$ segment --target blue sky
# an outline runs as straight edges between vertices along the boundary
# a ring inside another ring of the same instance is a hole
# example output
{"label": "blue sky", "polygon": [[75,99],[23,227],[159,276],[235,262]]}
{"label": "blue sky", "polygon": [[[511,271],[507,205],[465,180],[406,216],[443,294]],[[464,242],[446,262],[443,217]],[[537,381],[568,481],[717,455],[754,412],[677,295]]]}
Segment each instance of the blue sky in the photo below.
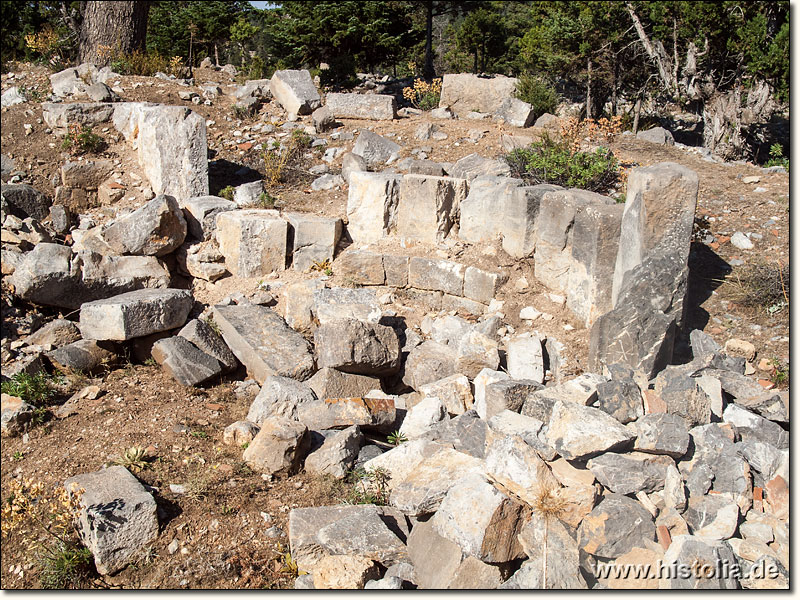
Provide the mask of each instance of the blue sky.
{"label": "blue sky", "polygon": [[254,1],[250,0],[250,4],[254,6],[255,8],[262,9],[275,5],[275,2],[263,1]]}

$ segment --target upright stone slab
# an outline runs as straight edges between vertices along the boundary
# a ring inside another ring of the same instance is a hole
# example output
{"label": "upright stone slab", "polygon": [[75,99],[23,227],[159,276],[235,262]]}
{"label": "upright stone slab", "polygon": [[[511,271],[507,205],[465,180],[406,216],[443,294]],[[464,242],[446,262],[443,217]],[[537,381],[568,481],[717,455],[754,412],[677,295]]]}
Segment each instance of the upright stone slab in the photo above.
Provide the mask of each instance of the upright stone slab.
{"label": "upright stone slab", "polygon": [[435,244],[447,237],[453,227],[458,221],[458,213],[460,205],[467,193],[467,185],[465,180],[446,177],[440,177],[410,174],[404,176],[401,183],[397,222],[397,232],[401,237],[411,240]]}
{"label": "upright stone slab", "polygon": [[279,70],[274,73],[270,81],[270,91],[275,99],[287,112],[297,115],[311,114],[314,110],[320,106],[320,97],[311,77],[307,70]]}
{"label": "upright stone slab", "polygon": [[604,196],[581,190],[572,189],[551,191],[544,194],[541,200],[537,226],[535,261],[535,277],[549,288],[558,291],[567,291],[569,283],[569,272],[574,262],[572,255],[574,240],[574,226],[577,215],[591,205],[603,205],[614,204],[613,200]]}
{"label": "upright stone slab", "polygon": [[621,227],[620,242],[614,274],[612,297],[613,307],[618,305],[625,277],[654,253],[668,253],[674,255],[679,263],[686,264],[689,252],[700,179],[694,171],[675,163],[660,163],[652,166],[633,169],[629,174],[625,206]]}
{"label": "upright stone slab", "polygon": [[572,261],[567,281],[567,307],[589,328],[598,317],[612,309],[612,284],[618,248],[623,209],[622,205],[590,205],[576,215],[572,233]]}
{"label": "upright stone slab", "polygon": [[261,209],[247,209],[220,213],[217,218],[216,238],[221,252],[225,258],[225,265],[231,273],[240,277],[261,277],[276,271],[285,270],[288,228],[288,224],[275,210]]}
{"label": "upright stone slab", "polygon": [[79,328],[84,339],[123,341],[175,328],[184,324],[195,300],[188,290],[165,289],[163,290],[140,290],[129,292],[103,300],[85,303],[81,307]]}
{"label": "upright stone slab", "polygon": [[[548,184],[542,184],[533,186],[514,187],[510,196],[504,197],[505,203],[502,225],[500,231],[502,238],[502,246],[505,252],[515,258],[527,258],[533,254],[536,242],[536,227],[542,199],[545,193],[561,189],[560,187]],[[462,221],[463,221],[464,208],[462,204]]]}
{"label": "upright stone slab", "polygon": [[476,178],[469,184],[469,193],[460,205],[459,238],[471,243],[491,242],[503,235],[507,225],[506,216],[508,207],[516,188],[522,185],[522,180],[508,177],[498,177],[485,175]]}
{"label": "upright stone slab", "polygon": [[246,305],[214,306],[212,314],[226,343],[236,356],[259,383],[263,385],[268,375],[278,375],[303,381],[314,373],[314,360],[310,345],[302,335],[291,329],[279,315],[270,309],[259,305]]}
{"label": "upright stone slab", "polygon": [[445,74],[443,77],[439,108],[448,108],[459,116],[463,116],[472,111],[477,111],[490,114],[499,109],[505,100],[512,97],[517,85],[517,79],[500,76],[489,78],[472,74],[463,73],[459,74]]}
{"label": "upright stone slab", "polygon": [[295,270],[304,271],[316,263],[320,264],[327,260],[332,262],[337,244],[342,232],[342,219],[322,217],[301,213],[285,213],[284,216],[289,224],[288,236],[291,241],[290,245],[292,249],[292,266]]}
{"label": "upright stone slab", "polygon": [[216,196],[199,196],[186,199],[181,203],[189,234],[199,240],[208,240],[213,237],[216,226],[216,218],[219,213],[236,209],[235,203]]}
{"label": "upright stone slab", "polygon": [[356,170],[350,174],[347,206],[348,225],[347,230],[354,242],[359,245],[375,242],[386,236],[396,228],[397,220],[397,209],[400,196],[400,188],[401,176],[392,174],[362,172]]}
{"label": "upright stone slab", "polygon": [[336,118],[366,119],[377,120],[391,120],[396,117],[397,107],[394,96],[377,94],[337,93],[327,93],[326,98],[326,106]]}

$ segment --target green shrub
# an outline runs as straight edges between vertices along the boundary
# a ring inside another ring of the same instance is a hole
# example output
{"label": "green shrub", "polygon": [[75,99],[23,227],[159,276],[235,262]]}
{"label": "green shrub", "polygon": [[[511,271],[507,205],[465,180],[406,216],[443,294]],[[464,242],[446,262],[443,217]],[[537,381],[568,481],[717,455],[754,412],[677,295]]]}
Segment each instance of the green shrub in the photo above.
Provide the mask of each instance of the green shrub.
{"label": "green shrub", "polygon": [[102,150],[105,144],[102,138],[93,132],[93,130],[78,123],[71,123],[68,127],[68,132],[65,136],[62,142],[62,148],[67,150],[74,154],[96,153]]}
{"label": "green shrub", "polygon": [[19,397],[24,401],[36,407],[40,407],[45,406],[54,395],[55,391],[50,384],[52,377],[43,371],[33,375],[23,372],[16,374],[8,380],[4,381],[0,385],[2,393]]}
{"label": "green shrub", "polygon": [[531,184],[547,183],[567,187],[578,188],[600,193],[607,192],[618,179],[619,165],[611,150],[600,148],[591,153],[571,150],[568,143],[556,141],[546,135],[541,141],[534,143],[526,148],[518,148],[506,155],[506,162],[510,165],[513,174]]}
{"label": "green shrub", "polygon": [[218,194],[220,198],[221,197],[229,201],[233,201],[234,187],[229,185],[221,189]]}
{"label": "green shrub", "polygon": [[559,96],[554,87],[545,80],[539,77],[527,74],[523,74],[519,78],[516,93],[516,97],[531,105],[537,118],[545,113],[554,113],[556,110],[560,101]]}
{"label": "green shrub", "polygon": [[59,539],[48,545],[42,547],[37,554],[40,571],[39,575],[40,583],[44,589],[71,589],[84,587],[93,573],[93,555],[89,549],[75,542],[68,542]]}
{"label": "green shrub", "polygon": [[784,156],[781,144],[777,143],[771,145],[769,154],[770,158],[765,164],[765,167],[779,166],[784,167],[788,172],[789,168],[789,158]]}

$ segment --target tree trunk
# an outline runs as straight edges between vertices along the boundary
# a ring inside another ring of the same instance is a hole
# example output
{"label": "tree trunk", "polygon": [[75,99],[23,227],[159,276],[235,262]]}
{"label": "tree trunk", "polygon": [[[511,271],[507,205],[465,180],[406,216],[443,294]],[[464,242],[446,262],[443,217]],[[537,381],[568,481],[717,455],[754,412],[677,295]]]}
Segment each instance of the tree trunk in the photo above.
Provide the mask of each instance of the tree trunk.
{"label": "tree trunk", "polygon": [[632,129],[632,134],[636,135],[638,131],[638,127],[641,110],[642,102],[642,98],[640,94],[636,100],[634,110],[634,117]]}
{"label": "tree trunk", "polygon": [[590,57],[587,61],[587,73],[586,96],[586,118],[591,120],[593,116],[592,105],[592,61]]}
{"label": "tree trunk", "polygon": [[612,116],[616,116],[618,112],[618,91],[619,69],[619,62],[615,56],[612,72],[612,94],[611,98],[612,104]]}
{"label": "tree trunk", "polygon": [[627,2],[626,7],[630,15],[639,38],[648,56],[656,65],[660,77],[665,89],[673,95],[677,95],[677,89],[674,89],[672,78],[672,62],[670,58],[667,54],[662,43],[658,41],[654,44],[650,39],[636,14],[632,3]]}
{"label": "tree trunk", "polygon": [[218,68],[220,66],[219,59],[218,47],[218,43],[216,42],[215,41],[214,46],[215,64]]}
{"label": "tree trunk", "polygon": [[79,41],[79,63],[91,62],[99,66],[107,64],[110,58],[110,52],[100,50],[101,45],[117,52],[128,54],[136,50],[144,50],[147,24],[150,2],[146,0],[136,0],[134,1],[91,1],[87,3]]}
{"label": "tree trunk", "polygon": [[433,0],[426,0],[426,31],[425,54],[425,62],[423,70],[423,74],[424,78],[429,80],[435,78],[435,72],[433,64],[432,41],[433,11]]}

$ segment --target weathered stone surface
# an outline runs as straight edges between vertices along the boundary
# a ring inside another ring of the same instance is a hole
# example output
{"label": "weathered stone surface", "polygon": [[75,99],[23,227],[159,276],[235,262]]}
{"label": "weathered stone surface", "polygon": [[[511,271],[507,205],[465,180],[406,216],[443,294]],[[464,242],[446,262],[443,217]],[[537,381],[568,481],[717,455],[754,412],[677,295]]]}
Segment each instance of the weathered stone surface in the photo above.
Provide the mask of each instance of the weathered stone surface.
{"label": "weathered stone surface", "polygon": [[433,397],[426,397],[412,407],[408,410],[400,428],[401,433],[410,439],[418,437],[428,432],[435,424],[448,419],[448,415],[445,405],[439,398]]}
{"label": "weathered stone surface", "polygon": [[289,326],[298,331],[310,331],[315,324],[313,312],[315,291],[325,288],[325,282],[320,278],[302,280],[286,285],[283,290],[284,306],[284,316]]}
{"label": "weathered stone surface", "polygon": [[675,366],[667,368],[656,377],[654,386],[655,392],[666,405],[669,412],[684,417],[692,424],[700,425],[709,423],[711,416],[712,400],[700,384],[697,378],[689,377],[691,367],[684,368]]}
{"label": "weathered stone surface", "polygon": [[389,488],[408,477],[415,467],[444,446],[424,438],[420,438],[415,440],[411,440],[367,460],[363,466],[366,470],[384,469],[390,474]]}
{"label": "weathered stone surface", "polygon": [[459,545],[464,554],[492,563],[505,562],[519,558],[522,554],[522,549],[516,538],[522,526],[522,505],[512,500],[489,483],[482,475],[475,473],[465,477],[450,488],[431,521],[436,532]]}
{"label": "weathered stone surface", "polygon": [[310,448],[311,442],[307,427],[303,424],[280,416],[272,416],[261,422],[261,428],[259,432],[244,452],[243,459],[252,469],[260,473],[269,475],[282,474],[292,474],[298,471]]}
{"label": "weathered stone surface", "polygon": [[504,161],[486,158],[474,153],[460,159],[447,169],[450,176],[457,178],[464,179],[469,183],[479,176],[486,176],[509,177],[511,174],[510,166]]}
{"label": "weathered stone surface", "polygon": [[398,154],[402,147],[394,142],[369,130],[362,130],[359,135],[353,147],[352,153],[361,156],[365,161],[368,167],[375,168],[385,163]]}
{"label": "weathered stone surface", "polygon": [[572,230],[571,263],[566,285],[567,307],[581,320],[588,329],[598,317],[612,309],[612,281],[615,268],[623,210],[622,205],[591,204],[576,213]]}
{"label": "weathered stone surface", "polygon": [[215,235],[221,252],[225,257],[225,262],[229,271],[238,277],[260,277],[275,271],[285,270],[288,227],[288,223],[280,217],[277,211],[266,209],[245,209],[219,213],[217,217]]}
{"label": "weathered stone surface", "polygon": [[397,107],[394,96],[374,94],[338,93],[327,93],[326,98],[326,106],[332,113],[334,117],[343,118],[381,120],[391,120],[396,118]]}
{"label": "weathered stone surface", "polygon": [[471,379],[477,376],[482,369],[487,368],[493,370],[497,369],[500,364],[498,342],[473,329],[460,340],[457,348],[458,356],[456,362],[456,370]]}
{"label": "weathered stone surface", "polygon": [[116,254],[123,254],[161,256],[171,253],[182,244],[187,232],[187,225],[183,213],[174,197],[160,194],[134,212],[113,222],[101,232],[101,238]]}
{"label": "weathered stone surface", "polygon": [[291,241],[292,255],[292,265],[295,270],[304,271],[316,263],[320,264],[327,260],[332,262],[337,244],[342,232],[342,219],[321,217],[299,213],[284,213],[284,217],[289,223],[288,237]]}
{"label": "weathered stone surface", "polygon": [[645,541],[655,541],[655,526],[651,514],[637,502],[625,496],[613,493],[605,495],[601,501],[582,522],[578,530],[578,543],[580,548],[589,554],[603,558],[614,559],[641,545]]}
{"label": "weathered stone surface", "polygon": [[26,97],[21,93],[19,87],[13,86],[4,91],[0,100],[0,105],[4,108],[10,107],[27,101]]}
{"label": "weathered stone surface", "polygon": [[176,336],[159,340],[153,346],[152,355],[156,362],[164,368],[170,376],[183,385],[190,386],[200,385],[222,374],[222,369],[218,361],[213,357],[200,350],[185,338],[180,336]]}
{"label": "weathered stone surface", "polygon": [[49,79],[53,90],[53,94],[59,97],[74,96],[85,95],[88,85],[79,75],[78,69],[74,68],[68,68],[50,75]]}
{"label": "weathered stone surface", "polygon": [[314,589],[364,589],[367,581],[374,579],[380,575],[379,565],[371,559],[360,556],[346,555],[328,555],[323,557],[313,566],[312,571]]}
{"label": "weathered stone surface", "polygon": [[576,542],[567,529],[559,520],[534,514],[531,520],[526,523],[519,536],[520,541],[529,560],[525,561],[521,567],[501,588],[506,589],[586,589],[587,585],[580,571],[579,550]]}
{"label": "weathered stone surface", "polygon": [[348,152],[342,155],[341,177],[351,186],[351,174],[355,172],[366,172],[368,167],[366,162],[362,156],[355,154]]}
{"label": "weathered stone surface", "polygon": [[687,511],[683,515],[687,522],[693,535],[706,540],[723,540],[733,537],[737,530],[739,515],[739,507],[728,498],[722,495],[708,495],[697,497],[690,497]]}
{"label": "weathered stone surface", "polygon": [[383,285],[386,279],[382,256],[368,251],[352,250],[340,256],[335,265],[336,272],[356,284],[363,285]]}
{"label": "weathered stone surface", "polygon": [[737,589],[737,582],[732,570],[719,568],[723,564],[732,565],[737,564],[734,554],[725,542],[703,539],[690,535],[678,535],[673,538],[670,546],[665,553],[662,565],[668,572],[685,573],[685,576],[663,578],[660,582],[660,589],[696,590],[701,589]]}
{"label": "weathered stone surface", "polygon": [[433,382],[420,386],[419,391],[426,396],[439,398],[443,403],[448,413],[452,415],[460,415],[472,408],[473,402],[473,397],[469,381],[466,376],[459,374],[455,374]]}
{"label": "weathered stone surface", "polygon": [[369,580],[364,586],[364,590],[398,590],[405,589],[405,584],[404,580],[396,576],[386,575],[382,578],[377,580]]}
{"label": "weathered stone surface", "polygon": [[405,239],[434,244],[440,242],[449,235],[451,230],[458,222],[459,206],[467,195],[467,184],[465,180],[448,177],[439,177],[411,174],[403,176],[400,186],[400,194],[397,212],[397,234]]}
{"label": "weathered stone surface", "polygon": [[92,189],[96,190],[103,181],[106,180],[113,169],[113,165],[106,161],[95,161],[88,160],[84,161],[68,161],[61,166],[61,184],[68,187],[77,188]]}
{"label": "weathered stone surface", "polygon": [[482,403],[475,402],[475,409],[482,419],[488,420],[504,410],[508,410],[518,413],[531,393],[542,388],[541,384],[532,380],[508,379],[491,383],[486,386]]}
{"label": "weathered stone surface", "polygon": [[598,408],[609,414],[623,424],[633,422],[644,414],[641,392],[637,384],[632,380],[613,380],[601,382],[597,386],[597,392]]}
{"label": "weathered stone surface", "polygon": [[723,414],[723,421],[732,424],[736,429],[743,441],[754,440],[769,444],[779,449],[788,448],[789,434],[777,424],[735,404],[728,404]]}
{"label": "weathered stone surface", "polygon": [[396,228],[398,205],[400,194],[401,175],[352,171],[349,177],[349,185],[347,207],[348,224],[346,229],[356,244],[366,244],[375,242],[386,236]]}
{"label": "weathered stone surface", "polygon": [[298,115],[310,114],[321,105],[320,96],[307,70],[279,70],[274,73],[269,84],[270,91],[275,99],[288,113]]}
{"label": "weathered stone surface", "polygon": [[477,458],[483,459],[485,455],[487,435],[490,435],[486,422],[478,417],[476,412],[471,410],[451,419],[445,419],[431,426],[429,430],[419,438],[429,440],[448,447],[452,446],[456,450]]}
{"label": "weathered stone surface", "polygon": [[52,204],[52,200],[28,184],[20,183],[22,184],[1,184],[0,191],[4,206],[7,206],[8,213],[22,217],[31,217],[40,221],[46,219],[49,213],[49,209]]}
{"label": "weathered stone surface", "polygon": [[310,345],[300,334],[290,328],[280,316],[269,308],[253,304],[248,305],[218,306],[213,307],[212,314],[225,342],[240,362],[245,365],[254,378],[263,384],[269,375],[279,375],[299,380],[307,379],[314,371],[314,360]]}
{"label": "weathered stone surface", "polygon": [[435,512],[449,489],[461,478],[472,472],[480,472],[482,468],[482,461],[476,458],[449,448],[441,448],[417,465],[400,481],[393,480],[389,503],[409,515],[418,516]]}
{"label": "weathered stone surface", "polygon": [[292,509],[289,514],[289,541],[291,554],[299,569],[310,571],[323,557],[331,555],[357,555],[372,559],[386,566],[408,560],[404,541],[396,535],[395,531],[408,530],[403,522],[398,528],[396,523],[404,518],[392,509],[370,505],[340,505]]}
{"label": "weathered stone surface", "polygon": [[605,380],[602,376],[592,373],[584,373],[575,378],[537,391],[534,395],[550,399],[576,403],[584,406],[594,404],[598,397],[597,389]]}
{"label": "weathered stone surface", "polygon": [[1,394],[2,405],[0,409],[0,421],[2,429],[2,434],[11,437],[22,435],[27,428],[34,414],[34,407],[22,400],[22,398],[4,393]]}
{"label": "weathered stone surface", "polygon": [[456,114],[462,116],[471,111],[478,111],[486,113],[494,113],[502,104],[504,100],[511,98],[516,88],[517,82],[516,78],[510,78],[499,76],[492,78],[481,77],[477,75],[461,73],[462,74],[447,74],[443,77],[439,108],[448,108]]}
{"label": "weathered stone surface", "polygon": [[409,262],[408,284],[412,287],[425,290],[439,291],[458,296],[463,295],[464,265],[450,261],[440,260],[432,260],[421,257],[410,257]]}
{"label": "weathered stone surface", "polygon": [[501,286],[507,281],[508,277],[503,273],[492,272],[483,270],[469,265],[465,270],[463,292],[464,297],[480,302],[484,304],[489,304]]}
{"label": "weathered stone surface", "polygon": [[335,121],[334,115],[330,108],[326,106],[322,106],[312,112],[312,122],[317,133],[322,133],[334,127]]}
{"label": "weathered stone surface", "polygon": [[[560,189],[559,187],[547,184],[517,187],[512,188],[511,196],[503,196],[505,206],[502,215],[502,247],[510,255],[515,258],[526,258],[533,254],[536,244],[536,229],[542,198],[546,193]],[[494,207],[489,215],[484,215],[484,219],[497,213]],[[462,222],[464,219],[465,205],[462,205]],[[472,190],[478,182],[474,180]]]}
{"label": "weathered stone surface", "polygon": [[261,429],[258,425],[246,420],[244,421],[237,421],[226,427],[223,432],[223,440],[225,444],[234,444],[241,447],[245,442],[249,445]]}
{"label": "weathered stone surface", "polygon": [[111,345],[91,339],[81,339],[46,353],[47,358],[59,370],[65,372],[80,372],[86,374],[94,374],[113,365],[118,356]]}
{"label": "weathered stone surface", "polygon": [[123,341],[178,327],[184,324],[194,301],[190,292],[186,290],[166,289],[162,290],[138,290],[118,295],[107,299],[84,303],[81,307],[79,328],[84,339]]}
{"label": "weathered stone surface", "polygon": [[321,447],[308,455],[305,462],[305,470],[310,473],[327,474],[342,480],[352,467],[359,453],[360,448],[364,441],[364,437],[358,426],[354,425],[327,438]]}
{"label": "weathered stone surface", "polygon": [[523,184],[522,180],[508,177],[484,176],[479,176],[472,181],[469,186],[469,193],[460,205],[459,238],[472,243],[491,242],[500,237],[505,239],[507,224],[506,216],[509,211],[509,206],[514,203],[512,199],[517,189]]}
{"label": "weathered stone surface", "polygon": [[204,242],[184,244],[176,251],[174,255],[178,270],[181,274],[208,281],[213,282],[229,274],[224,262],[224,257],[220,252],[214,240],[209,240]]}
{"label": "weathered stone surface", "polygon": [[417,159],[409,157],[401,160],[397,163],[396,167],[399,171],[403,171],[408,174],[413,174],[429,176],[445,176],[446,172],[440,163],[424,159]]}
{"label": "weathered stone surface", "polygon": [[704,376],[718,380],[723,392],[731,396],[736,404],[771,421],[788,423],[789,419],[788,408],[784,403],[780,394],[772,390],[765,392],[761,385],[738,372],[733,372],[729,370],[715,369],[703,370]]}
{"label": "weathered stone surface", "polygon": [[671,254],[653,253],[626,276],[613,310],[599,317],[591,328],[588,365],[591,370],[600,371],[603,365],[619,363],[644,372],[646,377],[651,378],[668,364],[672,357],[677,322],[681,321],[688,274],[688,269],[681,252]]}
{"label": "weathered stone surface", "polygon": [[376,324],[380,320],[382,313],[374,291],[369,289],[336,288],[320,288],[313,291],[313,299],[312,312],[321,326],[344,319],[353,319],[370,324]]}
{"label": "weathered stone surface", "polygon": [[216,228],[216,218],[219,213],[236,209],[235,203],[216,196],[199,196],[184,200],[181,205],[187,225],[188,233],[198,240],[208,240],[213,238]]}
{"label": "weathered stone surface", "polygon": [[506,98],[496,110],[495,115],[504,119],[507,124],[516,127],[524,128],[532,125],[535,118],[535,113],[533,107],[529,104],[517,98]]}
{"label": "weathered stone surface", "polygon": [[[673,163],[660,163],[652,166],[633,169],[629,175],[625,207],[621,226],[619,247],[613,281],[612,306],[619,307],[626,276],[630,273],[631,277],[636,277],[634,270],[650,256],[666,253],[673,255],[677,265],[685,265],[688,257],[696,205],[699,182],[697,174],[686,167]],[[658,276],[665,277],[668,273],[662,272]]]}
{"label": "weathered stone surface", "polygon": [[186,339],[203,352],[213,357],[218,361],[224,373],[234,370],[238,366],[238,362],[235,356],[218,333],[206,321],[198,319],[193,319],[187,323],[177,334]]}
{"label": "weathered stone surface", "polygon": [[536,450],[516,435],[509,435],[492,439],[487,445],[485,463],[486,474],[493,480],[529,504],[535,504],[538,496],[549,490],[557,490],[560,486],[558,480],[554,477],[546,464],[539,456]]}
{"label": "weathered stone surface", "polygon": [[93,473],[82,474],[67,479],[63,485],[71,496],[79,494],[80,510],[77,521],[77,527],[82,541],[92,553],[98,574],[113,574],[128,566],[137,552],[155,540],[159,531],[156,502],[137,479],[122,466],[112,466]]}
{"label": "weathered stone surface", "polygon": [[532,380],[538,383],[544,383],[544,374],[543,349],[541,340],[538,336],[528,333],[523,333],[513,337],[507,346],[507,356],[508,374],[514,379]]}
{"label": "weathered stone surface", "polygon": [[637,437],[633,448],[641,452],[656,454],[664,454],[678,459],[685,455],[688,450],[690,437],[685,419],[675,414],[649,414],[641,417],[636,421],[627,426]]}
{"label": "weathered stone surface", "polygon": [[520,437],[524,442],[534,448],[542,458],[549,460],[556,458],[555,450],[547,445],[543,431],[544,423],[535,418],[519,414],[510,410],[503,410],[489,419],[489,426],[493,432],[503,435],[512,435]]}
{"label": "weathered stone surface", "polygon": [[370,376],[347,373],[331,368],[322,368],[306,382],[319,399],[358,397],[365,397],[370,391],[382,389],[380,379]]}
{"label": "weathered stone surface", "polygon": [[459,545],[439,535],[435,529],[432,522],[429,520],[415,524],[408,538],[408,553],[410,560],[414,567],[414,573],[417,585],[422,589],[444,589],[449,585],[462,562],[462,550]]}
{"label": "weathered stone surface", "polygon": [[404,365],[403,383],[416,390],[420,389],[423,385],[431,383],[457,373],[456,368],[457,352],[450,347],[430,340],[419,345],[410,352]]}
{"label": "weathered stone surface", "polygon": [[670,131],[661,127],[655,127],[650,129],[638,132],[636,136],[639,139],[661,145],[671,146],[675,144],[674,137]]}
{"label": "weathered stone surface", "polygon": [[634,452],[623,454],[608,452],[591,459],[587,465],[597,479],[608,489],[615,493],[626,495],[642,491],[649,493],[663,489],[667,468],[675,465],[670,457]]}
{"label": "weathered stone surface", "polygon": [[783,463],[787,451],[782,451],[769,444],[754,440],[748,440],[734,444],[736,450],[747,462],[753,470],[760,474],[762,479],[761,484],[765,483],[770,480],[775,476]]}
{"label": "weathered stone surface", "polygon": [[80,332],[76,324],[72,321],[58,318],[51,321],[36,331],[24,338],[24,342],[30,346],[34,345],[59,347],[80,340]]}
{"label": "weathered stone surface", "polygon": [[551,446],[563,457],[569,460],[587,458],[601,452],[620,449],[632,443],[634,435],[616,420],[598,409],[579,405],[575,403],[557,401],[553,408],[548,427],[547,439]]}
{"label": "weathered stone surface", "polygon": [[374,430],[389,433],[396,420],[396,412],[394,400],[390,398],[362,398],[330,398],[300,403],[297,409],[297,418],[314,430],[318,431],[328,429],[345,428],[355,424],[366,430]]}
{"label": "weathered stone surface", "polygon": [[246,420],[259,424],[272,415],[276,415],[296,420],[298,406],[305,402],[312,402],[318,398],[307,382],[301,382],[285,377],[270,374],[266,379],[258,394],[251,404]]}
{"label": "weathered stone surface", "polygon": [[381,376],[392,374],[400,368],[400,347],[398,335],[391,327],[366,322],[355,319],[340,319],[320,325],[314,333],[314,339],[317,357],[317,363],[320,368],[329,367],[352,373]]}
{"label": "weathered stone surface", "polygon": [[42,103],[42,115],[47,126],[53,129],[55,134],[61,136],[66,135],[69,123],[77,123],[90,127],[100,123],[109,121],[117,108],[113,105],[106,103]]}

